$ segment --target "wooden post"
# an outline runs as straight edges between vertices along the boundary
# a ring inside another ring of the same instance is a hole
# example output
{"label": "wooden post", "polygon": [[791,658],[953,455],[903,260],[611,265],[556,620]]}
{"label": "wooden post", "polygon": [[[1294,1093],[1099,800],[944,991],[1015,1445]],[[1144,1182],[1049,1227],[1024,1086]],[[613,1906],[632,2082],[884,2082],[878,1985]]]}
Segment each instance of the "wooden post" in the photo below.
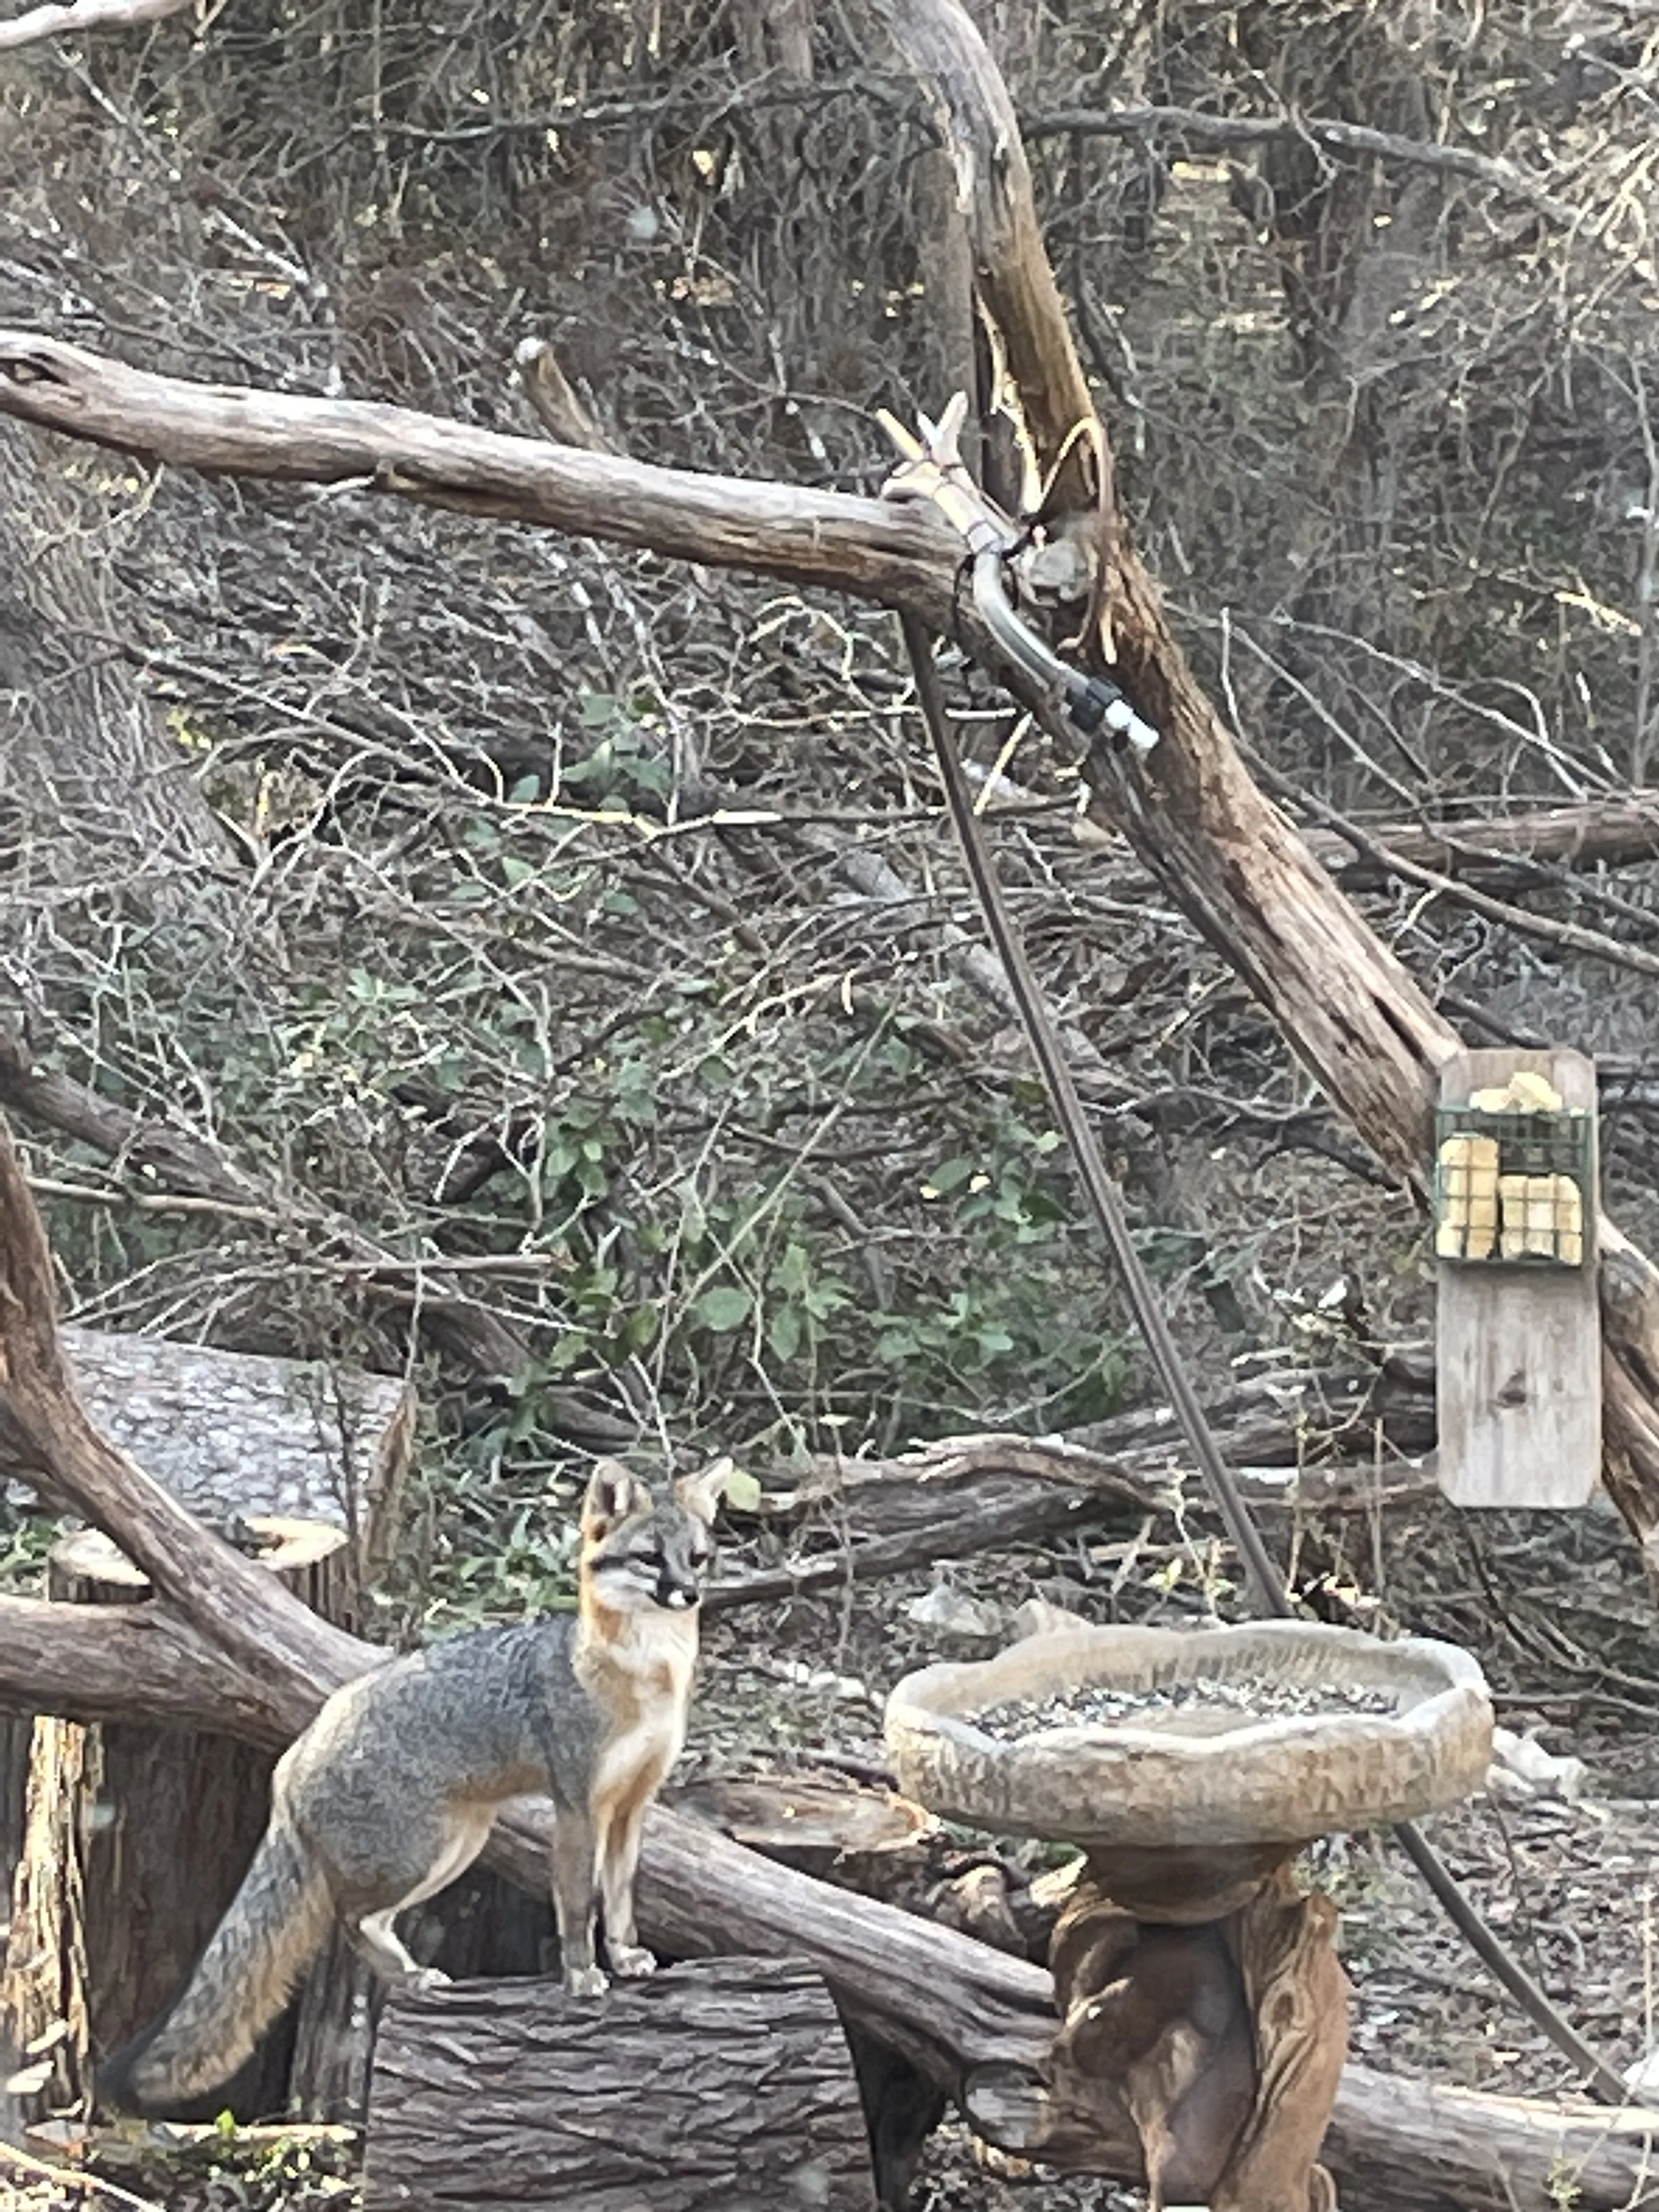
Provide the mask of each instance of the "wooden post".
{"label": "wooden post", "polygon": [[[1583,1195],[1579,1265],[1559,1265],[1527,1259],[1505,1263],[1499,1242],[1487,1259],[1442,1258],[1439,1265],[1437,1334],[1438,1478],[1446,1497],[1462,1507],[1581,1507],[1593,1492],[1601,1469],[1601,1344],[1595,1242],[1598,1203],[1594,1170],[1596,1091],[1594,1063],[1576,1051],[1529,1052],[1496,1048],[1459,1053],[1441,1070],[1441,1106],[1464,1107],[1481,1091],[1501,1091],[1518,1074],[1543,1078],[1567,1107],[1586,1115],[1589,1187]],[[1481,1229],[1501,1238],[1502,1225],[1482,1221]],[[1546,1118],[1504,1116],[1510,1125]]]}
{"label": "wooden post", "polygon": [[572,1998],[554,1981],[495,1981],[392,1997],[382,2019],[372,2082],[363,2182],[364,2212],[404,2212],[409,2206],[439,2205],[455,2212],[767,2212],[806,2205],[824,2212],[875,2212],[871,2163],[858,2091],[834,2003],[817,1972],[797,1960],[728,1959],[675,1967],[643,1981],[617,1984],[599,2001]]}

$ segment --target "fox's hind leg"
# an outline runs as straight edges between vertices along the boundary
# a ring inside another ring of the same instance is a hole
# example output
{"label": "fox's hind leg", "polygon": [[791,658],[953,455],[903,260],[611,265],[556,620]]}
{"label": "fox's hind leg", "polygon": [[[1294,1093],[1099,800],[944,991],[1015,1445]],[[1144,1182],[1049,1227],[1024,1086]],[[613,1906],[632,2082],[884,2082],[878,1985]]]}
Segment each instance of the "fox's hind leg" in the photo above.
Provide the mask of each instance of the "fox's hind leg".
{"label": "fox's hind leg", "polygon": [[354,1951],[384,1980],[395,1986],[424,1988],[446,1986],[449,1978],[435,1968],[420,1966],[396,1933],[392,1923],[398,1913],[438,1893],[466,1869],[481,1853],[493,1822],[493,1813],[469,1808],[465,1814],[452,1814],[446,1822],[426,1873],[407,1887],[400,1879],[397,1887],[401,1893],[386,1900],[385,1882],[377,1884],[378,1896],[362,1900],[366,1909],[353,1898],[343,1904],[342,1917]]}
{"label": "fox's hind leg", "polygon": [[551,1886],[560,1942],[564,1984],[570,1994],[585,1996],[602,1995],[609,1986],[608,1978],[594,1961],[594,1930],[599,1874],[599,1847],[595,1824],[587,1811],[561,1804],[558,1808],[551,1850]]}
{"label": "fox's hind leg", "polygon": [[437,1968],[421,1966],[396,1933],[392,1923],[400,1907],[392,1907],[346,1923],[346,1933],[355,1952],[381,1980],[394,1987],[424,1989],[447,1986],[450,1978]]}

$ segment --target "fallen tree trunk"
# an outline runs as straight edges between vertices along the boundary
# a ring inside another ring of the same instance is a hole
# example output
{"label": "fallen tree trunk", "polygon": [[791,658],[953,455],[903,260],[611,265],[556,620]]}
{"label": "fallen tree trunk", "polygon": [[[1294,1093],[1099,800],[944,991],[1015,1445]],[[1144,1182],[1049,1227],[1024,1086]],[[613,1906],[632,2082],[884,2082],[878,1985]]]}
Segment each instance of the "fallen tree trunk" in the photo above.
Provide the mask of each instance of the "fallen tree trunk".
{"label": "fallen tree trunk", "polygon": [[834,2004],[819,1976],[790,1959],[745,1958],[676,1968],[643,1982],[616,1984],[602,2004],[568,1996],[556,1982],[479,1982],[392,1999],[383,2015],[372,2080],[363,2182],[363,2212],[392,2212],[411,2204],[441,2204],[453,2212],[767,2212],[799,2203],[835,2212],[874,2212],[870,2152],[848,2051]]}
{"label": "fallen tree trunk", "polygon": [[[1170,1407],[1154,1405],[1094,1427],[1091,1443],[995,1434],[946,1438],[890,1460],[817,1460],[791,1490],[763,1497],[765,1518],[809,1524],[831,1506],[837,1545],[712,1585],[705,1601],[710,1611],[781,1600],[1012,1546],[1108,1512],[1137,1520],[1169,1512],[1183,1484],[1197,1475]],[[1434,1439],[1433,1393],[1427,1378],[1393,1370],[1364,1376],[1323,1376],[1310,1373],[1273,1378],[1212,1413],[1212,1426],[1244,1498],[1258,1510],[1371,1510],[1437,1494],[1432,1469],[1406,1456],[1426,1452]],[[1326,1443],[1370,1451],[1371,1463],[1306,1464]]]}

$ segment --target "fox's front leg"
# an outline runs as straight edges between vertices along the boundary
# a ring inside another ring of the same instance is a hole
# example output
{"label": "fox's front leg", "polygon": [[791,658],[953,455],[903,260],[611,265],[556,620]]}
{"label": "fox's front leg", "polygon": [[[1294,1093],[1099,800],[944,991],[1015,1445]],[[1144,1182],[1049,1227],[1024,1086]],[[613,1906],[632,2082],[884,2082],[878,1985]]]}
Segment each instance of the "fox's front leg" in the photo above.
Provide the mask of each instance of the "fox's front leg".
{"label": "fox's front leg", "polygon": [[594,1934],[598,1887],[598,1839],[594,1825],[586,1812],[561,1808],[556,1816],[551,1851],[552,1893],[561,1948],[563,1982],[568,1993],[582,1996],[601,1996],[609,1987],[608,1978],[595,1962]]}
{"label": "fox's front leg", "polygon": [[658,1963],[654,1954],[637,1943],[634,1900],[635,1883],[648,1800],[645,1800],[612,1820],[605,1841],[601,1865],[605,1955],[611,1972],[621,1978],[641,1978],[654,1972]]}

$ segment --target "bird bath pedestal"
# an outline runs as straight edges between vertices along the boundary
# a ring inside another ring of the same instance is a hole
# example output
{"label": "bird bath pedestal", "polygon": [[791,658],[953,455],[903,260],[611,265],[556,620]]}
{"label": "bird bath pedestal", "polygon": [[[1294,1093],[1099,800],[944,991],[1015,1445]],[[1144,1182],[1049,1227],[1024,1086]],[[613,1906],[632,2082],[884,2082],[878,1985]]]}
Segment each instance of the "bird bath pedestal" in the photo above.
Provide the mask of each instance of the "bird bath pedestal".
{"label": "bird bath pedestal", "polygon": [[[1335,1908],[1322,1893],[1301,1891],[1290,1866],[1298,1850],[1322,1834],[1386,1825],[1452,1805],[1483,1784],[1491,1754],[1492,1711],[1479,1667],[1457,1648],[1290,1621],[1188,1632],[1081,1626],[1036,1636],[983,1662],[932,1667],[900,1682],[887,1705],[887,1745],[905,1791],[935,1814],[982,1827],[1077,1843],[1088,1863],[1050,1948],[1060,2021],[1039,2105],[1022,2125],[1026,2148],[1055,2165],[1121,2172],[1140,2159],[1155,2208],[1206,2204],[1214,2212],[1328,2212],[1335,2193],[1316,2159],[1346,2054],[1349,1984],[1334,1951]],[[1004,2143],[1018,2132],[993,2081],[978,2085]]]}

